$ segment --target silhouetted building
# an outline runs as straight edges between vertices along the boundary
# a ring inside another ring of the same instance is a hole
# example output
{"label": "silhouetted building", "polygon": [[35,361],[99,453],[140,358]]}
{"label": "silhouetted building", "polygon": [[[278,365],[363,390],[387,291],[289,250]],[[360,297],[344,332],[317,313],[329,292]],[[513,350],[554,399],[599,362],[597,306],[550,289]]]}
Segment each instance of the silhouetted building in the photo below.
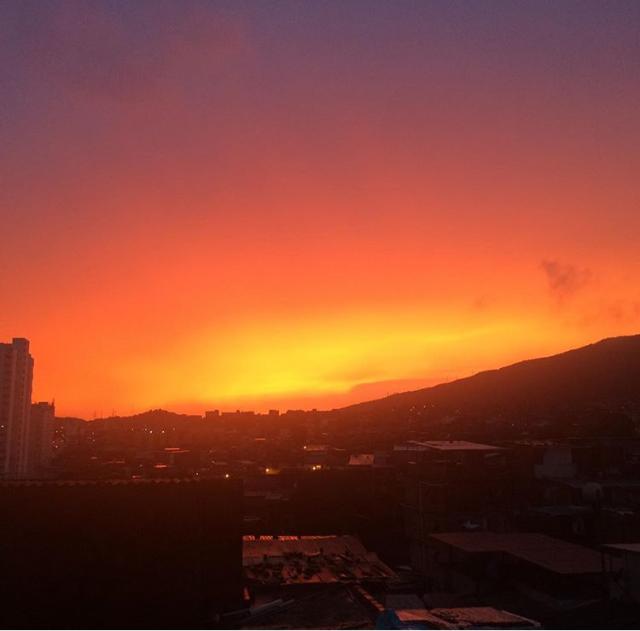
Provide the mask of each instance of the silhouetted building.
{"label": "silhouetted building", "polygon": [[29,436],[29,426],[33,370],[33,360],[29,352],[29,340],[22,338],[14,338],[11,343],[0,343],[0,478],[24,478],[28,470]]}
{"label": "silhouetted building", "polygon": [[632,603],[636,605],[640,604],[640,543],[624,543],[622,544],[611,544],[603,546],[603,560],[609,595],[613,600]]}
{"label": "silhouetted building", "polygon": [[55,409],[54,405],[46,402],[32,403],[28,437],[27,472],[28,477],[35,478],[40,478],[46,475],[50,466],[52,457],[55,420]]}
{"label": "silhouetted building", "polygon": [[601,599],[604,595],[601,554],[596,550],[535,533],[451,532],[430,535],[427,543],[426,570],[432,591],[446,591],[486,599],[505,589],[516,590],[522,598],[539,603],[544,603],[544,607],[561,609],[594,600]]}
{"label": "silhouetted building", "polygon": [[408,441],[406,452],[412,454],[412,460],[405,462],[404,491],[402,507],[406,537],[409,541],[411,565],[421,572],[427,565],[427,549],[429,537],[434,533],[463,530],[468,531],[505,530],[508,524],[513,495],[510,474],[506,459],[507,450],[495,446],[465,441]]}
{"label": "silhouetted building", "polygon": [[67,482],[5,482],[0,484],[0,504],[3,508],[3,518],[0,522],[0,627],[13,628],[210,628],[221,611],[239,608],[242,601],[242,484],[237,480],[182,481],[155,481]]}

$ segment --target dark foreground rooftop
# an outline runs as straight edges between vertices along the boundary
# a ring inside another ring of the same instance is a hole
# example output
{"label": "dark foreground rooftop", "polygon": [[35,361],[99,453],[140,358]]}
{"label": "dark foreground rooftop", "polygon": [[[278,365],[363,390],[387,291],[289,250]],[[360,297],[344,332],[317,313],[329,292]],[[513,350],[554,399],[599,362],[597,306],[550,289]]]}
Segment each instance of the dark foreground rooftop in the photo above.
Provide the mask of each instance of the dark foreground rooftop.
{"label": "dark foreground rooftop", "polygon": [[282,536],[275,537],[259,537],[245,536],[243,543],[243,565],[246,578],[251,582],[266,585],[283,585],[331,583],[344,583],[364,581],[381,582],[395,577],[395,573],[377,557],[375,553],[370,552],[353,536]]}
{"label": "dark foreground rooftop", "polygon": [[559,574],[593,574],[602,572],[602,561],[600,553],[594,550],[541,534],[533,533],[452,532],[431,535],[431,539],[441,542],[469,553],[480,553],[501,552]]}

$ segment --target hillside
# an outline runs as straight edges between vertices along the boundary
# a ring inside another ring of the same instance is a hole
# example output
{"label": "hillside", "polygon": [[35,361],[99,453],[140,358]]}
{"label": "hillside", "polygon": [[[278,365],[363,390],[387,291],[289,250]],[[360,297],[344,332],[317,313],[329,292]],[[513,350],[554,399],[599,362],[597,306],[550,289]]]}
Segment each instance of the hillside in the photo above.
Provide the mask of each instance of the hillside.
{"label": "hillside", "polygon": [[503,425],[510,422],[519,431],[529,422],[556,424],[563,418],[566,427],[557,429],[563,433],[578,424],[584,425],[583,430],[593,429],[602,434],[608,427],[592,427],[592,422],[608,425],[613,433],[630,432],[630,423],[640,411],[640,335],[606,339],[590,345],[553,356],[520,362],[503,368],[482,372],[470,377],[424,389],[392,395],[388,397],[355,405],[336,411],[342,417],[367,417],[372,420],[408,422],[417,428],[425,428],[448,424],[451,428],[476,433],[486,424]]}

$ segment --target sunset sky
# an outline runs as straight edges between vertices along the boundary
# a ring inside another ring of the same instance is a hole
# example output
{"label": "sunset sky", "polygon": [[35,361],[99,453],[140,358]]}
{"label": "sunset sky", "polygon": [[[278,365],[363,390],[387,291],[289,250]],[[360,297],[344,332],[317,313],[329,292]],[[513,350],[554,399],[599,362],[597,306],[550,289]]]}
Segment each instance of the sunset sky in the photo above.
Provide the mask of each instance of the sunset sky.
{"label": "sunset sky", "polygon": [[529,357],[554,353],[610,336],[640,331],[640,2],[312,1],[4,1],[0,5],[0,342],[28,336],[35,360],[34,399],[56,401],[57,413],[85,416],[134,413],[154,406],[201,413],[205,409],[328,408],[448,380]]}

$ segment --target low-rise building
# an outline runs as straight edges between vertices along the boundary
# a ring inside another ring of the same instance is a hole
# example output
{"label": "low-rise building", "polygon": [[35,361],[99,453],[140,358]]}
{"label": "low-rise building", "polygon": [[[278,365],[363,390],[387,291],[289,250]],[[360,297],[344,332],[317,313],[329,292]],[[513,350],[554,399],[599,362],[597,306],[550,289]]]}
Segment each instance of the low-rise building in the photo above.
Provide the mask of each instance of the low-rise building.
{"label": "low-rise building", "polygon": [[640,605],[640,543],[624,543],[622,544],[607,544],[602,547],[604,555],[604,567],[609,595],[614,600]]}
{"label": "low-rise building", "polygon": [[451,591],[485,597],[505,589],[515,590],[531,601],[542,603],[547,607],[570,608],[593,599],[601,599],[604,595],[602,580],[602,559],[599,551],[536,533],[453,532],[430,535],[428,545],[428,573],[432,586],[437,590]]}

